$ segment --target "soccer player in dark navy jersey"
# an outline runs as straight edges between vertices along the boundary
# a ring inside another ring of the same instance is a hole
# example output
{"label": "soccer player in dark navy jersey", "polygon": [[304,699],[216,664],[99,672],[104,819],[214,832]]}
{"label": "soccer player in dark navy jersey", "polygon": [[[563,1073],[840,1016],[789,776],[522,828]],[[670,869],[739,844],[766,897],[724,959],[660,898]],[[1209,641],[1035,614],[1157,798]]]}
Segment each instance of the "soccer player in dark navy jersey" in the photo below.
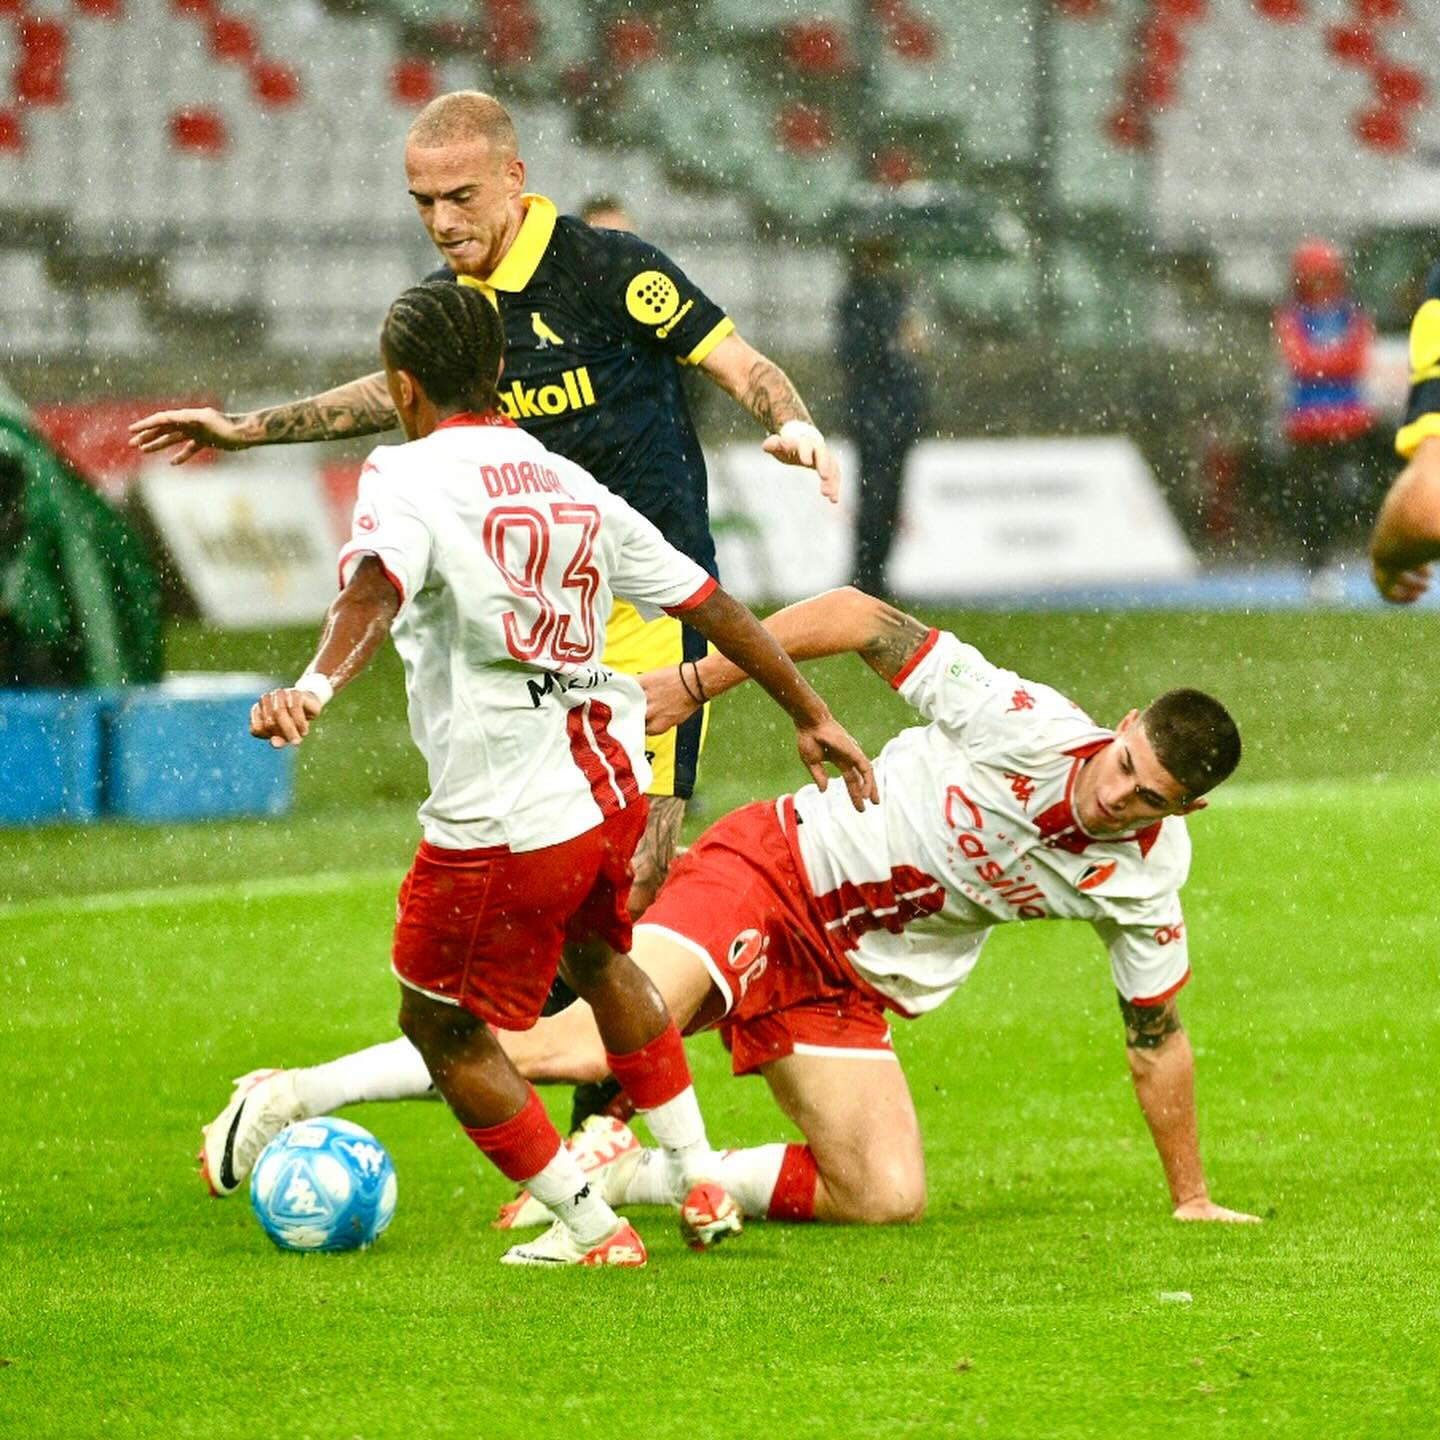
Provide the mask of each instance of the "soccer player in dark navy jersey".
{"label": "soccer player in dark navy jersey", "polygon": [[[497,100],[476,91],[440,95],[419,114],[406,138],[405,163],[409,192],[451,278],[481,288],[496,304],[505,322],[507,353],[502,402],[507,414],[551,448],[584,466],[653,521],[670,542],[714,572],[703,457],[681,390],[678,364],[698,366],[770,432],[763,448],[782,461],[816,470],[824,496],[838,499],[839,467],[798,393],[781,369],[742,339],[727,316],[667,256],[633,235],[590,227],[525,190],[525,169],[509,114]],[[177,447],[172,462],[181,464],[206,446],[228,449],[374,434],[398,424],[380,372],[312,397],[252,413],[226,415],[210,408],[159,412],[134,425],[132,443],[148,453]],[[705,718],[703,711],[677,731],[654,738],[650,823],[635,856],[634,906],[642,909],[668,870],[693,782]],[[685,668],[704,653],[703,640],[667,617],[646,624],[630,607],[619,606],[608,629],[605,662],[633,674],[671,664]]]}
{"label": "soccer player in dark navy jersey", "polygon": [[1408,463],[1393,484],[1381,506],[1370,544],[1375,584],[1384,598],[1396,604],[1412,603],[1428,590],[1431,580],[1431,562],[1440,558],[1440,268],[1438,264],[1429,275],[1424,300],[1414,316],[1410,334],[1411,385],[1404,423],[1396,435],[1396,450]]}

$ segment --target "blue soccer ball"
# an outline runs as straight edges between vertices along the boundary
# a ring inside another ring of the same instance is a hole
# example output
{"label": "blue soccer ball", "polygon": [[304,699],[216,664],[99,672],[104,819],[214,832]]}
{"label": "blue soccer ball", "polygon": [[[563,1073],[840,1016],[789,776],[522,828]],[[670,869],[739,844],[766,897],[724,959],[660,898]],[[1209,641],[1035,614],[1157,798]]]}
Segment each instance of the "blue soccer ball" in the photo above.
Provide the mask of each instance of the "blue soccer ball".
{"label": "blue soccer ball", "polygon": [[250,1189],[252,1206],[266,1234],[279,1248],[297,1251],[344,1251],[368,1247],[385,1231],[394,1214],[398,1186],[393,1162],[382,1144],[364,1127],[331,1116],[293,1123],[276,1135],[263,1150],[253,1170]]}

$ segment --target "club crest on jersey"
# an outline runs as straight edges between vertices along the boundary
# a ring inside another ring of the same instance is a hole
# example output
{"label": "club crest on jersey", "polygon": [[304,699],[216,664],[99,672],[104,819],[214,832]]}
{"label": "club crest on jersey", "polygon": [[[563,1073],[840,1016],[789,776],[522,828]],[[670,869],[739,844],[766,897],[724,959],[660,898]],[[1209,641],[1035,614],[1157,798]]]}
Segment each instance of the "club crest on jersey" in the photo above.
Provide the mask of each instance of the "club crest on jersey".
{"label": "club crest on jersey", "polygon": [[565,342],[544,320],[539,311],[532,311],[532,330],[538,341],[538,348],[543,349],[553,346],[563,346]]}
{"label": "club crest on jersey", "polygon": [[739,991],[738,999],[743,1000],[751,983],[764,973],[768,965],[768,937],[754,928],[741,931],[732,940],[727,953],[727,967],[736,974]]}
{"label": "club crest on jersey", "polygon": [[563,371],[558,382],[535,387],[518,380],[500,390],[498,396],[499,407],[505,416],[514,421],[552,417],[595,405],[596,397],[588,367]]}
{"label": "club crest on jersey", "polygon": [[1093,863],[1087,866],[1077,882],[1077,889],[1084,891],[1096,889],[1112,876],[1117,867],[1117,861],[1111,861]]}

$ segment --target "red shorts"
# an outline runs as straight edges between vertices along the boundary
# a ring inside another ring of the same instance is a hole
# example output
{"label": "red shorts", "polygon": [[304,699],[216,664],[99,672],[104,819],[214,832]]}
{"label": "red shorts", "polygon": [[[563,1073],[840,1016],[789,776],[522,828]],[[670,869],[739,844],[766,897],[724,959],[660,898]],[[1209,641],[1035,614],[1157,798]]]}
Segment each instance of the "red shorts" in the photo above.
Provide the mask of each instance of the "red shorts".
{"label": "red shorts", "polygon": [[436,999],[460,1006],[493,1026],[528,1030],[539,1016],[557,972],[564,943],[599,938],[618,951],[629,951],[633,932],[627,906],[632,881],[631,857],[644,829],[648,809],[643,797],[579,836],[556,845],[516,854],[503,847],[451,851],[422,842],[401,888],[391,965],[401,982]]}
{"label": "red shorts", "polygon": [[833,953],[813,912],[809,893],[772,801],[742,807],[709,828],[674,865],[662,891],[640,921],[691,951],[704,963],[725,1003],[724,1015],[697,1028],[717,1025],[731,1054],[734,1073],[742,1075],[790,1054],[840,1054],[880,1058],[893,1054],[884,1002]]}

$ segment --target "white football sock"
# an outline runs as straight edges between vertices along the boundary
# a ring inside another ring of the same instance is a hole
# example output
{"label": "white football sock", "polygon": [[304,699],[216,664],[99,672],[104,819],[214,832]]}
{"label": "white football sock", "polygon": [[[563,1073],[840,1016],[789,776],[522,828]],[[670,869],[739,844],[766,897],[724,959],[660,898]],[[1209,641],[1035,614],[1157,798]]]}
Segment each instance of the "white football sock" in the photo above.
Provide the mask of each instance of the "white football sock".
{"label": "white football sock", "polygon": [[768,1213],[787,1148],[782,1142],[752,1148],[717,1152],[718,1170],[713,1178],[722,1184],[748,1218],[764,1218]]}
{"label": "white football sock", "polygon": [[623,1195],[616,1198],[615,1203],[621,1205],[673,1205],[683,1197],[674,1194],[674,1179],[670,1161],[666,1152],[658,1149],[645,1149],[627,1181]]}
{"label": "white football sock", "polygon": [[407,1038],[400,1037],[313,1067],[302,1068],[292,1072],[296,1095],[307,1116],[327,1115],[346,1105],[370,1101],[386,1101],[419,1098],[434,1094],[431,1078],[423,1059]]}
{"label": "white football sock", "polygon": [[590,1185],[571,1152],[562,1146],[551,1161],[537,1174],[522,1182],[529,1192],[564,1223],[579,1244],[588,1248],[609,1235],[618,1226],[619,1218],[599,1193],[598,1187]]}
{"label": "white football sock", "polygon": [[654,1137],[667,1153],[672,1167],[681,1182],[682,1192],[698,1180],[717,1180],[714,1168],[715,1158],[707,1137],[703,1120],[693,1086],[688,1086],[670,1100],[652,1109],[638,1111]]}

